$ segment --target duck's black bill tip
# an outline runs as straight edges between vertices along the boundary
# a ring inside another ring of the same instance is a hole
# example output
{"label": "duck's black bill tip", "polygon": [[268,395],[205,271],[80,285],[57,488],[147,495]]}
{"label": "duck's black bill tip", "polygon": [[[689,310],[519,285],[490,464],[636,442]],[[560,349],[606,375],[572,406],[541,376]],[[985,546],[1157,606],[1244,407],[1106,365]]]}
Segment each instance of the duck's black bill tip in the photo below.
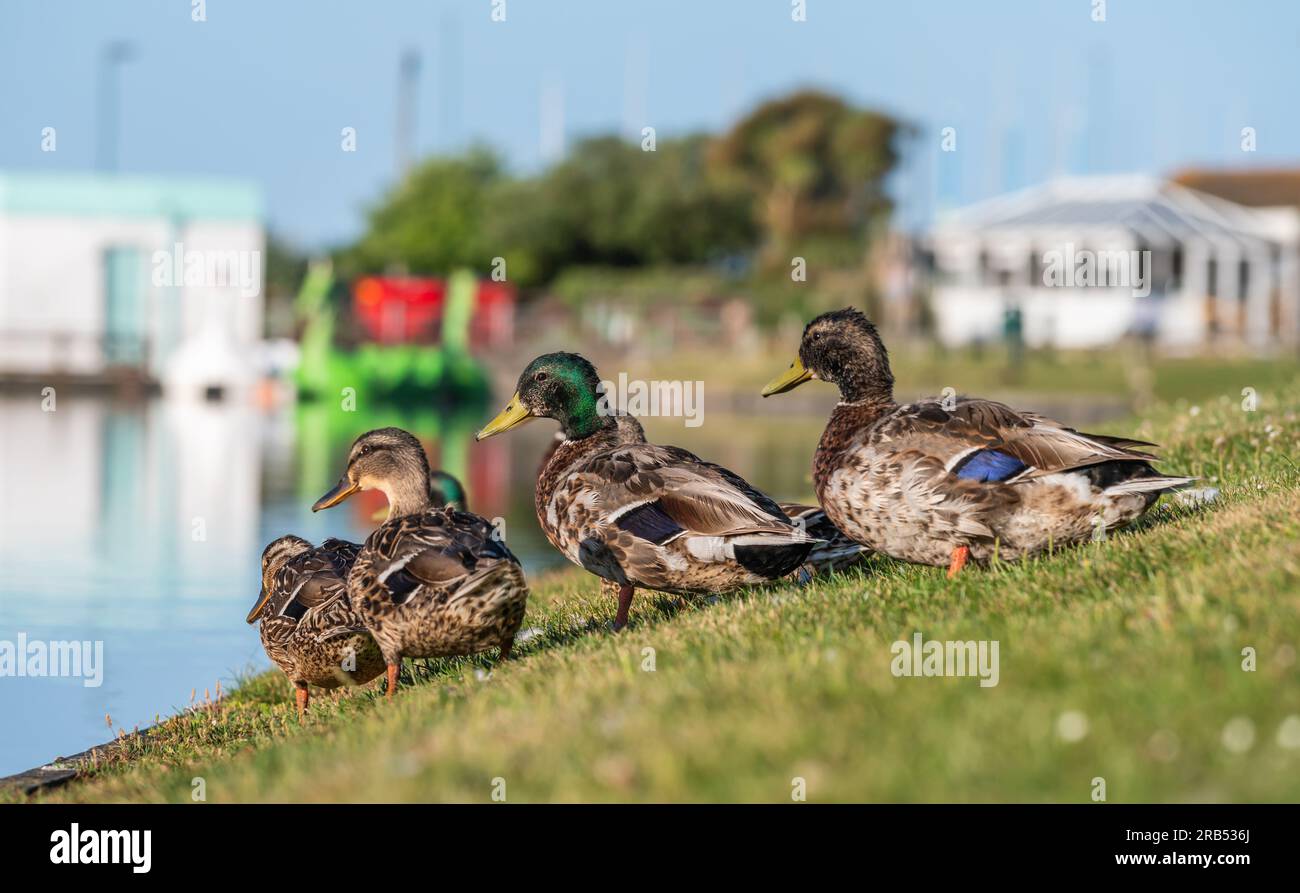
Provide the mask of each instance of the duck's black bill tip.
{"label": "duck's black bill tip", "polygon": [[315,512],[332,507],[340,503],[359,490],[359,486],[351,482],[347,478],[343,478],[339,482],[312,505],[312,511]]}

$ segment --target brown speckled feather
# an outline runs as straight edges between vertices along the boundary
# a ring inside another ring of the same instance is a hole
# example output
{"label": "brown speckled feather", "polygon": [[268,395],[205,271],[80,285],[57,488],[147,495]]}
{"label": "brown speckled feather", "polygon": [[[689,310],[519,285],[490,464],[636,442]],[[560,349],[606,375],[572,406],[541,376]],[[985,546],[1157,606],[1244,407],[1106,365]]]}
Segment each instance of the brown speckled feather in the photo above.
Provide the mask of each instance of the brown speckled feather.
{"label": "brown speckled feather", "polygon": [[949,409],[939,402],[920,402],[901,406],[880,420],[877,437],[898,443],[902,441],[949,466],[953,460],[974,450],[994,448],[1019,460],[1030,468],[1022,476],[1036,477],[1109,461],[1154,460],[1153,454],[1115,445],[1114,440],[1082,433],[1037,414],[1018,412],[1001,403],[975,399],[958,399]]}

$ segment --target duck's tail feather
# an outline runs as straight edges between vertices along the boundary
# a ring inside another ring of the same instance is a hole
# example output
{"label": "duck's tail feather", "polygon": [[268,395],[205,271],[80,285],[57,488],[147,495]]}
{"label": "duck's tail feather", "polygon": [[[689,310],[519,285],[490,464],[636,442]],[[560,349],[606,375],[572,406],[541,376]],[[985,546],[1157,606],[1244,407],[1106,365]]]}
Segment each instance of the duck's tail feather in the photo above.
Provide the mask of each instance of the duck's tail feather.
{"label": "duck's tail feather", "polygon": [[1179,489],[1197,481],[1197,477],[1175,476],[1156,476],[1148,477],[1131,478],[1108,487],[1103,491],[1103,495],[1112,496],[1139,493],[1161,493]]}
{"label": "duck's tail feather", "polygon": [[864,546],[841,536],[814,547],[806,560],[819,572],[833,571],[849,565],[867,556],[871,551]]}
{"label": "duck's tail feather", "polygon": [[823,541],[804,538],[793,541],[789,538],[769,542],[755,541],[759,537],[746,537],[751,541],[747,542],[735,541],[733,548],[736,561],[742,566],[751,572],[768,579],[777,579],[791,573],[803,563],[812,549]]}

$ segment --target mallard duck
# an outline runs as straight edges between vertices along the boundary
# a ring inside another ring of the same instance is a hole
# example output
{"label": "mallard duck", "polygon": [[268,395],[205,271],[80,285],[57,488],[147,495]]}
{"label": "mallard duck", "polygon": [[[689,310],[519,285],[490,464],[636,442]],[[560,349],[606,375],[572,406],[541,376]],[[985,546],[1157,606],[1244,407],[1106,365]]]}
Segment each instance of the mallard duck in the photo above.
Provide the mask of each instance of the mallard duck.
{"label": "mallard duck", "polygon": [[294,685],[299,718],[303,716],[310,701],[310,685],[332,690],[344,684],[361,685],[377,677],[385,669],[380,650],[348,600],[345,579],[360,547],[342,540],[328,539],[317,548],[301,537],[289,535],[273,540],[262,553],[262,586],[257,601],[245,619],[251,624],[260,620],[259,634],[266,653]]}
{"label": "mallard duck", "polygon": [[465,655],[499,647],[501,660],[507,659],[524,616],[528,590],[521,566],[487,519],[451,507],[433,508],[430,499],[430,469],[422,446],[414,436],[399,428],[384,428],[362,434],[352,446],[345,473],[337,484],[313,505],[314,512],[334,506],[360,490],[377,489],[385,493],[390,507],[389,518],[366,539],[347,578],[350,601],[378,644],[387,668],[387,698],[393,695],[402,658]]}
{"label": "mallard duck", "polygon": [[520,375],[517,391],[504,410],[475,436],[480,440],[512,428],[532,418],[545,417],[559,421],[565,437],[542,469],[535,488],[535,507],[541,527],[552,544],[572,562],[619,586],[619,601],[614,628],[625,627],[635,586],[683,594],[721,591],[780,578],[801,565],[816,541],[794,527],[776,503],[732,472],[678,447],[622,442],[614,415],[603,409],[599,393],[600,379],[591,363],[575,353],[552,353],[536,358]]}
{"label": "mallard duck", "polygon": [[897,404],[887,352],[873,324],[859,310],[850,308],[820,315],[806,326],[795,362],[761,391],[764,397],[782,393],[814,378],[837,385],[842,399],[832,413],[814,456],[813,475],[817,496],[831,521],[854,540],[885,554],[911,562],[948,567],[950,578],[969,560],[1016,559],[1087,540],[1137,519],[1153,505],[1161,493],[1190,483],[1194,478],[1162,475],[1152,467],[1154,444],[1126,438],[1086,434],[1034,413],[1018,411],[998,402],[968,397]]}

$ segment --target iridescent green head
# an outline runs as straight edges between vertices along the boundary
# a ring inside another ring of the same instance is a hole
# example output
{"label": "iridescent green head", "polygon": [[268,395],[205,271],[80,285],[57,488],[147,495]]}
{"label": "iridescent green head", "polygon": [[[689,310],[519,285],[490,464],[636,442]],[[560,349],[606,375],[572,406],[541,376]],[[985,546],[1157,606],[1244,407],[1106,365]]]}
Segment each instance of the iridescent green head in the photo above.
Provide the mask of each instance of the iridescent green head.
{"label": "iridescent green head", "polygon": [[451,474],[441,470],[431,471],[430,480],[430,501],[436,506],[448,506],[458,510],[468,511],[468,503],[465,491],[459,480]]}
{"label": "iridescent green head", "polygon": [[540,356],[530,363],[519,378],[516,392],[504,410],[475,436],[479,440],[507,430],[533,418],[543,417],[557,420],[569,439],[580,439],[614,423],[611,416],[600,413],[600,379],[593,365],[579,354],[559,352]]}

